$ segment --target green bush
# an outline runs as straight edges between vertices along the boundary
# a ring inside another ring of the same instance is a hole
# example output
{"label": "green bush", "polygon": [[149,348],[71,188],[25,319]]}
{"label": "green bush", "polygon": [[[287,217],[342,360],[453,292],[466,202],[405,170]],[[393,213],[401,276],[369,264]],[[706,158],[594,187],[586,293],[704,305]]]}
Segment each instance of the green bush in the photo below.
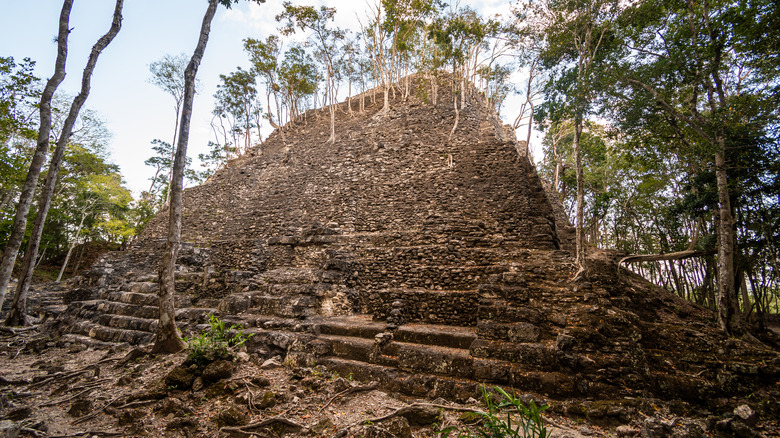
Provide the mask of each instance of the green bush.
{"label": "green bush", "polygon": [[473,437],[486,438],[545,438],[549,436],[543,421],[542,414],[548,407],[547,405],[539,406],[532,400],[526,405],[519,399],[508,393],[498,386],[492,388],[504,398],[499,404],[494,401],[493,396],[486,388],[482,386],[482,393],[488,412],[477,412],[476,415],[481,417],[481,421],[476,425],[472,427],[473,432],[467,428],[459,429],[452,427],[439,431],[439,435],[445,438],[455,431],[457,432],[457,438],[469,438]]}
{"label": "green bush", "polygon": [[243,326],[239,325],[233,325],[226,327],[225,322],[212,314],[209,317],[209,330],[203,332],[196,337],[183,339],[187,342],[189,352],[186,363],[195,364],[202,364],[221,359],[231,360],[233,357],[233,352],[242,346],[253,334],[245,335]]}

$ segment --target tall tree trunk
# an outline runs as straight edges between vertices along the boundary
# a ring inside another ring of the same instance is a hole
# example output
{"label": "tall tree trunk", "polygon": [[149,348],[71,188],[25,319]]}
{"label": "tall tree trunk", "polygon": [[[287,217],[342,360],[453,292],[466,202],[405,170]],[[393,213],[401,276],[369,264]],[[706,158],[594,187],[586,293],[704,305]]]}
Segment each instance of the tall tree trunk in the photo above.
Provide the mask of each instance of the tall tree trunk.
{"label": "tall tree trunk", "polygon": [[173,175],[170,192],[171,196],[169,207],[169,222],[166,249],[162,259],[159,274],[159,321],[157,329],[155,342],[152,351],[158,353],[175,353],[185,348],[185,344],[179,335],[175,321],[174,295],[175,291],[175,264],[180,246],[183,180],[194,96],[196,75],[208,41],[211,23],[217,10],[218,0],[210,0],[202,22],[199,39],[197,45],[185,72],[185,91],[179,131],[179,137],[173,167]]}
{"label": "tall tree trunk", "polygon": [[74,267],[73,272],[78,272],[79,268],[81,265],[86,247],[87,242],[85,238],[79,251],[79,254]]}
{"label": "tall tree trunk", "polygon": [[[171,162],[172,163],[175,157],[174,155],[175,153],[173,147],[176,143],[177,137],[177,127],[179,122],[179,118],[181,106],[182,105],[177,101],[176,108],[175,128],[174,131],[173,142],[171,143],[172,147],[172,151]],[[170,170],[169,168],[168,183],[169,188],[170,186],[170,182],[172,178],[172,165]],[[170,198],[170,188],[166,194],[165,202],[169,204]],[[154,185],[154,178],[152,183]],[[156,174],[155,177],[156,180]]]}
{"label": "tall tree trunk", "polygon": [[[533,126],[533,122],[534,108],[533,104],[529,99],[528,103],[530,108],[530,110],[528,126],[526,142],[526,157],[533,166],[534,163],[533,158],[530,147],[530,143],[532,132]],[[557,164],[556,166],[556,179],[557,177]],[[557,183],[556,188],[557,190]],[[530,91],[530,85],[529,88]]]}
{"label": "tall tree trunk", "polygon": [[715,155],[715,169],[719,206],[718,237],[717,241],[718,249],[718,321],[722,330],[731,335],[737,334],[741,324],[739,319],[737,298],[735,294],[734,281],[734,242],[733,219],[731,210],[727,180],[724,141],[723,138],[718,140],[719,149]]}
{"label": "tall tree trunk", "polygon": [[332,72],[332,67],[329,66],[329,78],[327,83],[328,89],[329,104],[330,126],[330,137],[328,142],[335,143],[335,109],[336,105],[335,98],[335,86],[333,77]]}
{"label": "tall tree trunk", "polygon": [[577,185],[576,192],[576,232],[575,236],[576,244],[576,263],[578,267],[578,271],[574,278],[578,277],[585,271],[585,248],[583,224],[584,222],[584,201],[583,172],[580,146],[580,142],[582,131],[582,113],[578,109],[575,115],[575,133],[573,141],[573,145],[575,158],[576,178]]}
{"label": "tall tree trunk", "polygon": [[67,252],[66,256],[60,271],[55,281],[60,282],[65,271],[71,256],[74,248],[77,242],[86,216],[86,212],[83,212],[81,218],[80,223],[77,229],[77,232],[72,241]]}
{"label": "tall tree trunk", "polygon": [[41,97],[39,106],[40,122],[36,147],[19,200],[10,236],[6,244],[0,268],[0,307],[2,307],[18,252],[24,238],[30,206],[31,206],[40,172],[48,154],[52,120],[51,109],[51,101],[58,86],[64,80],[68,46],[69,24],[69,18],[74,0],[64,0],[59,20],[59,28],[57,40],[57,55],[54,74],[47,82]]}
{"label": "tall tree trunk", "polygon": [[[742,297],[742,315],[747,318],[753,307],[751,303],[747,287],[747,283],[746,274],[744,270],[740,269],[738,272],[737,279],[739,281],[741,297]],[[754,294],[755,297],[755,291]]]}
{"label": "tall tree trunk", "polygon": [[17,286],[11,310],[5,324],[9,326],[26,324],[26,296],[31,282],[34,269],[34,263],[39,247],[44,225],[55,189],[59,168],[79,113],[90,92],[91,77],[101,52],[109,45],[121,29],[123,0],[117,0],[115,6],[111,27],[108,32],[99,39],[93,47],[82,75],[81,90],[72,103],[49,166],[45,183],[40,196],[37,213],[32,231],[25,254],[21,278]]}

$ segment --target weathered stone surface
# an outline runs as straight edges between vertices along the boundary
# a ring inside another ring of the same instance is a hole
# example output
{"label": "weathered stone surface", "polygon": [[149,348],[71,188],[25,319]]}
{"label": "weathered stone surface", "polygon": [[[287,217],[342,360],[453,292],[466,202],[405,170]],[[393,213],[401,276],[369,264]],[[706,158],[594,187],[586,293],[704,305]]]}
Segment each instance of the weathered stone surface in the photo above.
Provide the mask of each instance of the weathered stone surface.
{"label": "weathered stone surface", "polygon": [[181,417],[192,414],[192,410],[180,399],[173,397],[169,397],[155,404],[154,409],[158,414],[163,415],[173,414],[176,417]]}
{"label": "weathered stone surface", "polygon": [[758,416],[754,410],[750,406],[746,405],[741,405],[734,409],[734,415],[747,425],[750,426],[754,426],[758,420]]}
{"label": "weathered stone surface", "polygon": [[166,376],[164,379],[164,385],[177,389],[189,389],[192,385],[197,375],[188,367],[182,366],[176,366]]}
{"label": "weathered stone surface", "polygon": [[214,421],[216,422],[218,426],[240,426],[248,424],[249,418],[245,409],[241,409],[234,405],[230,405],[230,406],[220,411],[217,415]]}
{"label": "weathered stone surface", "polygon": [[231,361],[223,360],[217,360],[207,365],[203,370],[201,377],[206,381],[211,381],[211,382],[232,377],[234,370],[234,365]]}
{"label": "weathered stone surface", "polygon": [[20,431],[20,426],[19,424],[9,420],[2,420],[0,423],[0,438],[18,438]]}
{"label": "weathered stone surface", "polygon": [[78,399],[72,403],[71,407],[68,411],[68,415],[75,417],[80,417],[90,412],[92,407],[91,400],[82,398],[83,399]]}
{"label": "weathered stone surface", "polygon": [[622,438],[631,437],[637,437],[640,433],[640,429],[627,425],[622,425],[617,427],[615,431],[618,437]]}
{"label": "weathered stone surface", "polygon": [[265,391],[260,399],[260,400],[255,401],[255,405],[261,409],[265,409],[270,408],[275,406],[277,402],[276,398],[276,394],[272,391]]}
{"label": "weathered stone surface", "polygon": [[177,430],[186,429],[197,430],[198,426],[197,421],[191,418],[183,417],[176,417],[167,424],[166,427],[167,430]]}
{"label": "weathered stone surface", "polygon": [[146,412],[142,409],[125,409],[118,412],[116,416],[119,426],[124,426],[134,424],[137,420],[146,416]]}
{"label": "weathered stone surface", "polygon": [[430,406],[420,406],[410,405],[412,406],[405,407],[398,411],[398,415],[404,418],[412,425],[429,425],[437,421],[439,415],[439,411],[437,408]]}

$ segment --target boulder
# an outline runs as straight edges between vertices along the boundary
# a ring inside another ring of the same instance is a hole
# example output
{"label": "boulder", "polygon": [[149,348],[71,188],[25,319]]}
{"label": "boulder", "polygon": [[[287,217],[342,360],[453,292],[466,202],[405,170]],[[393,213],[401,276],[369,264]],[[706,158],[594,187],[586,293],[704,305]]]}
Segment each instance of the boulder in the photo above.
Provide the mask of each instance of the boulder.
{"label": "boulder", "polygon": [[232,362],[225,360],[218,360],[207,365],[203,371],[202,376],[203,380],[212,382],[232,377],[234,370],[234,365]]}
{"label": "boulder", "polygon": [[192,384],[196,377],[195,373],[188,367],[180,365],[172,369],[164,378],[164,383],[167,387],[184,390],[191,388]]}

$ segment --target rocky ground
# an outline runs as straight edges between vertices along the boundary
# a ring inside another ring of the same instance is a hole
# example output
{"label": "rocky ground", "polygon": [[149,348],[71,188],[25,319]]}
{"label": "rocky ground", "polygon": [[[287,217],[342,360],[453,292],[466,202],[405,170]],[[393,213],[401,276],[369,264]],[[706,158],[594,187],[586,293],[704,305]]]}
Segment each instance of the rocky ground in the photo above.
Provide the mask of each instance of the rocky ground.
{"label": "rocky ground", "polygon": [[[103,348],[76,343],[69,344],[48,338],[33,328],[3,330],[0,337],[0,437],[28,436],[45,437],[157,436],[176,437],[279,437],[283,436],[426,437],[441,436],[440,430],[453,427],[460,431],[470,427],[474,437],[480,427],[477,412],[487,410],[483,401],[472,400],[462,405],[443,400],[416,400],[378,390],[375,382],[356,382],[349,376],[338,376],[318,366],[300,368],[285,364],[280,357],[268,358],[239,352],[232,361],[216,361],[209,364],[186,364],[187,352],[171,355],[149,355],[142,349],[119,346]],[[553,437],[672,436],[778,436],[777,419],[760,419],[748,404],[736,409],[733,415],[714,418],[681,418],[670,415],[662,406],[624,424],[602,427],[577,418],[569,418],[546,412],[544,416],[547,429]]]}

